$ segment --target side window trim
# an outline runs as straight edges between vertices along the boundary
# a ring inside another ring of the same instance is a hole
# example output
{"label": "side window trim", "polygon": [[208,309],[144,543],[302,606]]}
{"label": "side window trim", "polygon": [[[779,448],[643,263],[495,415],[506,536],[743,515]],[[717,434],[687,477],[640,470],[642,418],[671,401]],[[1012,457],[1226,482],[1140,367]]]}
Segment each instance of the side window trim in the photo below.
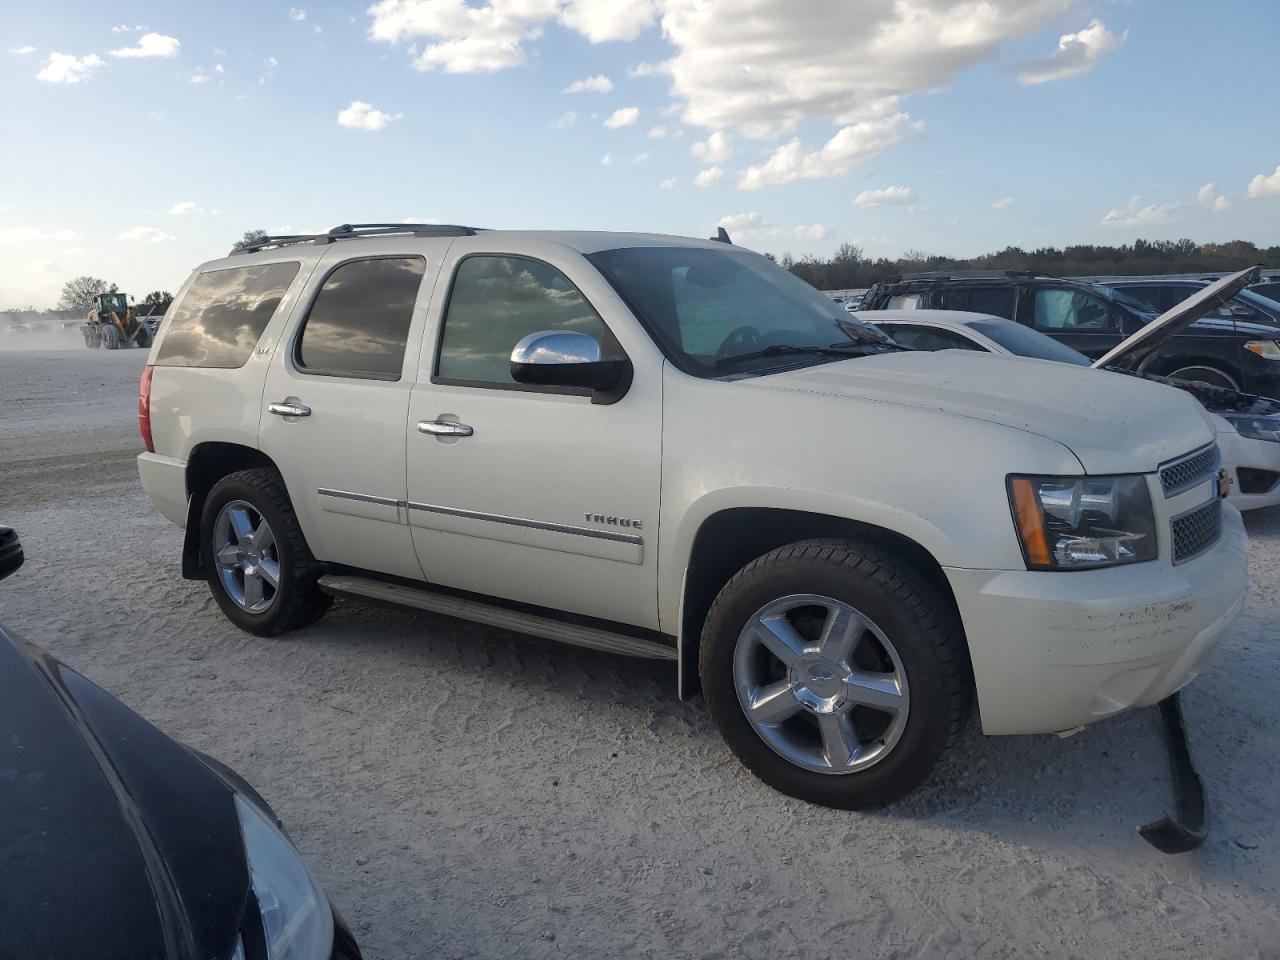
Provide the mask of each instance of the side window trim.
{"label": "side window trim", "polygon": [[504,391],[563,395],[590,398],[593,392],[588,388],[552,386],[500,382],[440,376],[439,371],[443,343],[459,272],[466,261],[475,258],[501,258],[527,261],[557,271],[598,318],[605,333],[605,341],[601,345],[602,353],[615,355],[619,358],[626,358],[625,352],[600,312],[586,295],[562,269],[540,258],[524,254],[495,251],[477,251],[463,254],[454,264],[449,279],[446,295],[439,316],[430,366],[430,380],[431,384]]}
{"label": "side window trim", "polygon": [[412,331],[412,314],[409,328],[406,332],[406,349],[402,357],[400,373],[394,376],[355,371],[327,370],[305,366],[301,360],[301,341],[315,305],[330,277],[340,269],[356,263],[383,260],[417,260],[423,263],[423,272],[414,301],[413,314],[418,313],[418,303],[423,291],[423,286],[428,278],[428,259],[421,254],[403,253],[382,254],[358,256],[338,261],[326,270],[317,283],[313,284],[310,297],[302,307],[301,318],[291,334],[288,357],[295,373],[302,376],[375,381],[380,382],[399,382],[404,380],[404,365],[409,355],[408,347],[409,335]]}

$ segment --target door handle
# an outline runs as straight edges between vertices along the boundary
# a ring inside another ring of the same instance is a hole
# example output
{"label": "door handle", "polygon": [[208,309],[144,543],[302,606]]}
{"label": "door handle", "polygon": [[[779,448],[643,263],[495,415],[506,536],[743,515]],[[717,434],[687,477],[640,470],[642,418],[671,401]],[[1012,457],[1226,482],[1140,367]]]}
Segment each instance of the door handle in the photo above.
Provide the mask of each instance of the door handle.
{"label": "door handle", "polygon": [[474,432],[471,426],[451,421],[433,420],[431,421],[420,421],[417,425],[418,431],[425,434],[446,437],[467,437],[472,436]]}
{"label": "door handle", "polygon": [[310,407],[299,403],[289,402],[273,402],[268,405],[268,412],[272,414],[284,417],[306,417],[311,415],[311,411]]}

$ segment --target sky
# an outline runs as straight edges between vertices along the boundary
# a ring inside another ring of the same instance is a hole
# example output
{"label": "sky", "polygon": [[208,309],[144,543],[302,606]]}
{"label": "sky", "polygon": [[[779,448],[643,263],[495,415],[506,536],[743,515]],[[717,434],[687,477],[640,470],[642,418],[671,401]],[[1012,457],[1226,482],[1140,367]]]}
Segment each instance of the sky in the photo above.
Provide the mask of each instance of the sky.
{"label": "sky", "polygon": [[1280,78],[1280,4],[1273,0],[642,0],[389,0],[352,2],[0,0],[0,84],[9,134],[0,157],[0,309],[52,305],[65,279],[86,273],[136,294],[178,288],[195,264],[224,255],[246,229],[309,233],[347,222],[433,221],[504,228],[637,230],[706,237],[724,224],[736,242],[760,251],[825,256],[846,241],[877,257],[918,250],[964,257],[1002,248],[1180,238],[1280,244],[1280,126],[1273,115]]}

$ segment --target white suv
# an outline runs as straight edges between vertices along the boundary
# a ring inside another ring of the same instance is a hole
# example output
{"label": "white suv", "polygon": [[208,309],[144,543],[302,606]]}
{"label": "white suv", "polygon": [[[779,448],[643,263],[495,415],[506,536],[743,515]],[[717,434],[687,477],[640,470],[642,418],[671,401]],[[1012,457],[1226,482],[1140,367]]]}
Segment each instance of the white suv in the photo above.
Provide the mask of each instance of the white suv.
{"label": "white suv", "polygon": [[224,613],[245,630],[269,636],[313,623],[337,594],[391,601],[574,643],[674,662],[682,697],[701,691],[732,750],[762,779],[791,795],[843,808],[885,804],[917,785],[961,729],[974,695],[987,734],[1060,732],[1167,696],[1191,680],[1241,609],[1246,589],[1246,537],[1237,510],[1221,501],[1213,429],[1197,400],[1182,391],[1106,372],[968,353],[906,351],[767,259],[726,243],[639,234],[478,231],[462,227],[369,225],[312,237],[269,238],[195,270],[166,316],[142,380],[140,477],[158,509],[186,529],[183,575],[207,580]]}

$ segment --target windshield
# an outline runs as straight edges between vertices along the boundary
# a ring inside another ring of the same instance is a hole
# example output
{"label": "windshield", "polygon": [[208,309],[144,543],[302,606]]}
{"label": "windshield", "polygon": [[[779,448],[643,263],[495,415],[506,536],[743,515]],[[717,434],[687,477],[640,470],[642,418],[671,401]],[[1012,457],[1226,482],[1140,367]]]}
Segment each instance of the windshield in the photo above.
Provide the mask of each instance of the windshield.
{"label": "windshield", "polygon": [[1110,300],[1123,305],[1141,314],[1146,315],[1147,320],[1153,319],[1159,312],[1152,304],[1122,291],[1102,284],[1086,284],[1089,288]]}
{"label": "windshield", "polygon": [[1017,356],[1089,366],[1092,362],[1085,355],[1046,335],[1015,322],[991,319],[969,321],[966,325],[971,329],[987,337]]}
{"label": "windshield", "polygon": [[[759,372],[784,366],[829,362],[855,353],[898,349],[888,337],[870,325],[855,318],[819,291],[759,255],[727,246],[725,250],[674,246],[624,248],[593,253],[587,257],[632,309],[667,356],[684,372],[703,377]],[[831,347],[850,349],[846,355]]]}
{"label": "windshield", "polygon": [[1245,289],[1235,295],[1248,303],[1270,314],[1274,315],[1280,312],[1280,302],[1249,289]]}

